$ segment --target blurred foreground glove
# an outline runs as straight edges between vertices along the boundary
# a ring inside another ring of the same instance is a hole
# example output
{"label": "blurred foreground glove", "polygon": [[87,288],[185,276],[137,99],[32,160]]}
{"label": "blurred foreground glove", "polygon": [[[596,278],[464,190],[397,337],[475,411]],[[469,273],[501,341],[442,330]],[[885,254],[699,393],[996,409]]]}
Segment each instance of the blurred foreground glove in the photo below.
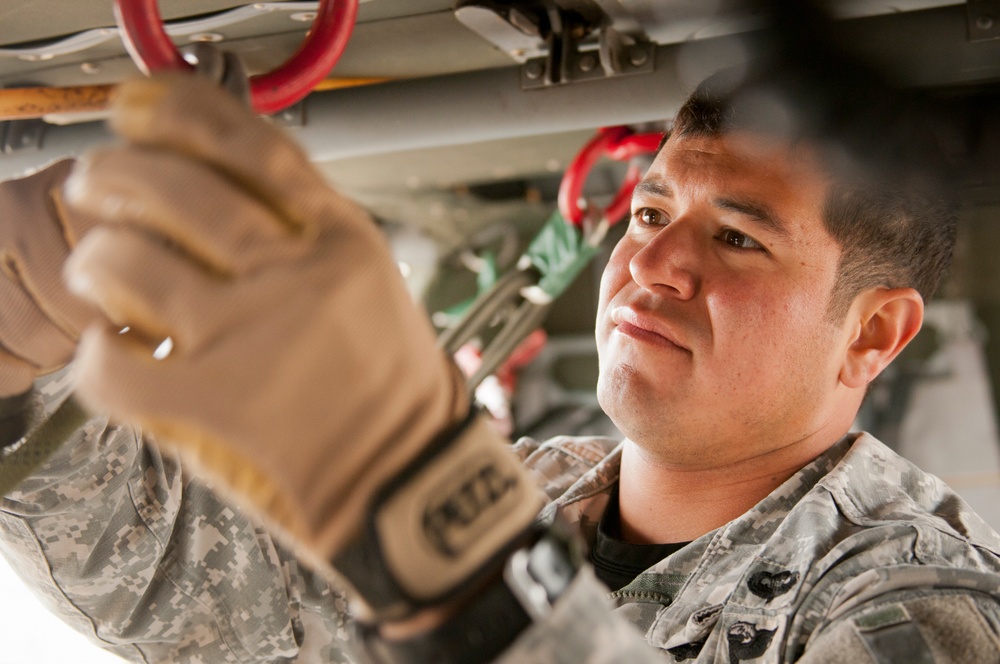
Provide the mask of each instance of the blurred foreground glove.
{"label": "blurred foreground glove", "polygon": [[71,248],[91,224],[85,215],[68,213],[60,199],[61,186],[72,166],[72,161],[60,161],[29,177],[0,182],[0,341],[0,399],[27,392],[35,377],[61,368],[72,358],[80,332],[95,315],[91,307],[67,292],[62,279],[62,268]]}
{"label": "blurred foreground glove", "polygon": [[[378,618],[399,618],[455,592],[527,528],[540,505],[511,453],[483,423],[455,429],[466,420],[469,401],[462,376],[437,348],[429,322],[411,301],[381,233],[362,210],[330,189],[292,140],[198,77],[184,75],[136,81],[121,87],[111,124],[127,145],[89,154],[67,184],[67,199],[79,209],[102,216],[107,223],[93,230],[71,256],[66,275],[73,290],[102,308],[116,325],[86,330],[78,354],[79,396],[89,406],[146,427],[162,442],[173,442],[238,496],[247,498],[278,526],[346,576]],[[173,340],[173,352],[160,361],[151,352],[165,336]],[[117,325],[128,324],[132,332],[119,336]]]}

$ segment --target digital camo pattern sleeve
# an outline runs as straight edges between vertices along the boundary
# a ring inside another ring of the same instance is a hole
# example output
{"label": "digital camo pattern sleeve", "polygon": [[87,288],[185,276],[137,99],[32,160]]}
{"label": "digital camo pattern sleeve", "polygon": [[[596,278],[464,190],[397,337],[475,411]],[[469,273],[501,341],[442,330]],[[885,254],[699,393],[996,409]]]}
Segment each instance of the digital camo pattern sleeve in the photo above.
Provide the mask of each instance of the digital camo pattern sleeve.
{"label": "digital camo pattern sleeve", "polygon": [[876,570],[860,575],[855,582],[856,587],[867,586],[866,593],[876,595],[865,601],[851,603],[847,608],[835,611],[836,617],[814,632],[802,657],[796,661],[802,664],[890,664],[898,661],[913,664],[956,664],[998,662],[1000,658],[1000,576],[950,569],[899,569],[893,570]]}
{"label": "digital camo pattern sleeve", "polygon": [[[344,648],[349,632],[344,598],[323,580],[310,573],[237,508],[220,501],[210,487],[187,477],[174,457],[162,453],[132,428],[114,426],[96,416],[63,445],[41,470],[0,501],[0,549],[20,575],[62,619],[106,649],[136,662],[351,662]],[[33,408],[50,414],[67,395],[70,381],[64,372],[38,382]]]}

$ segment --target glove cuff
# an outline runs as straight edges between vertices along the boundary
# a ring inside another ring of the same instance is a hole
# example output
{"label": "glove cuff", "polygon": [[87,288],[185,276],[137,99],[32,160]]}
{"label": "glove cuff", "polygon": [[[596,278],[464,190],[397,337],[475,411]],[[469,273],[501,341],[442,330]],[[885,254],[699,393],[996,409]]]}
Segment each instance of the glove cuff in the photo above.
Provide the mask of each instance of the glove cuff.
{"label": "glove cuff", "polygon": [[368,609],[366,618],[378,622],[404,619],[424,607],[444,602],[471,585],[500,569],[503,562],[522,542],[541,506],[541,496],[520,468],[520,464],[507,443],[478,412],[473,412],[457,427],[440,438],[378,491],[360,534],[339,551],[330,563],[347,579]]}

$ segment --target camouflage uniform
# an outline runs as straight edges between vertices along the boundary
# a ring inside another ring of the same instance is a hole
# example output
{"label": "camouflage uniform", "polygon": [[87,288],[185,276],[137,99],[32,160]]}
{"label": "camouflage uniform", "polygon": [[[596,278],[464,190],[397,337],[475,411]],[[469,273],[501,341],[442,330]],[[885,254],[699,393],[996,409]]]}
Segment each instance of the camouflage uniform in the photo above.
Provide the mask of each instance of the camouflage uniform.
{"label": "camouflage uniform", "polygon": [[[867,435],[845,439],[791,478],[747,514],[689,544],[610,596],[587,567],[548,617],[525,632],[502,659],[508,662],[780,662],[993,662],[1000,662],[1000,538],[939,480],[923,473]],[[67,622],[121,656],[139,662],[351,662],[345,599],[322,578],[311,573],[239,509],[223,501],[205,483],[184,473],[173,457],[144,442],[138,432],[94,418],[44,468],[0,503],[0,546],[17,570]],[[543,444],[522,440],[516,448],[551,500],[546,510],[561,508],[591,542],[619,470],[618,443],[604,439],[557,438]],[[64,375],[42,385],[37,409],[50,412],[68,388]]]}

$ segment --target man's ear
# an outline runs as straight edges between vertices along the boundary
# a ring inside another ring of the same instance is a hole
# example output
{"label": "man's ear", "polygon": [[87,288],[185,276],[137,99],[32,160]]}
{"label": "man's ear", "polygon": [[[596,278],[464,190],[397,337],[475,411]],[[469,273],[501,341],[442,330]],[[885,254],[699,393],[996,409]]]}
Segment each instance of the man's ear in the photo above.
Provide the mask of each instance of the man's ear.
{"label": "man's ear", "polygon": [[913,288],[874,288],[863,292],[855,299],[848,316],[852,329],[852,334],[840,373],[840,380],[844,385],[854,388],[867,386],[894,359],[919,331],[922,325],[924,308],[922,296]]}

